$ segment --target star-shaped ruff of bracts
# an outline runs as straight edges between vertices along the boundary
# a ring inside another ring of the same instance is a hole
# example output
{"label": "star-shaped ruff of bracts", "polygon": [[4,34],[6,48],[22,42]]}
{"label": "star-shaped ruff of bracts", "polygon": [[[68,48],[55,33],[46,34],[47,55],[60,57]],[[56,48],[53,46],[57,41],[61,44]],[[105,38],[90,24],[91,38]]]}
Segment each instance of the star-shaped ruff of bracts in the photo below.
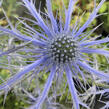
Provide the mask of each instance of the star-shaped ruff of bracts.
{"label": "star-shaped ruff of bracts", "polygon": [[[89,25],[98,15],[97,13],[100,8],[105,1],[106,0],[101,0],[97,7],[94,8],[88,19],[85,23],[85,24],[78,28],[78,24],[79,23],[75,22],[75,26],[71,29],[70,24],[72,13],[74,9],[74,6],[77,1],[78,0],[69,0],[68,10],[67,8],[65,11],[65,24],[63,27],[62,23],[61,16],[58,24],[53,14],[52,9],[51,2],[50,0],[46,0],[47,12],[46,17],[50,19],[51,25],[47,22],[43,20],[40,14],[41,13],[37,11],[33,2],[33,0],[22,0],[24,4],[23,5],[28,9],[30,13],[34,18],[36,20],[29,20],[33,23],[34,21],[34,25],[38,25],[41,29],[41,32],[39,29],[38,31],[33,28],[25,23],[23,21],[19,20],[22,24],[24,24],[27,29],[26,28],[26,33],[27,35],[22,34],[20,31],[13,27],[13,26],[8,19],[11,29],[4,28],[0,26],[0,31],[2,31],[11,34],[15,36],[20,40],[27,42],[31,41],[34,47],[35,48],[31,50],[31,52],[35,52],[37,54],[36,59],[33,63],[26,66],[25,66],[23,70],[19,72],[4,83],[0,85],[0,90],[5,90],[12,86],[29,72],[38,67],[40,67],[40,71],[43,71],[43,69],[48,67],[48,71],[50,71],[50,73],[42,93],[34,107],[35,109],[39,109],[41,105],[44,101],[47,96],[48,93],[51,86],[56,73],[60,71],[60,67],[66,74],[67,82],[69,86],[69,89],[71,93],[73,102],[73,107],[76,109],[80,109],[80,105],[87,108],[89,107],[79,98],[75,85],[75,84],[72,78],[74,77],[78,78],[78,75],[82,75],[81,76],[85,83],[85,76],[86,77],[80,67],[88,72],[92,75],[95,75],[102,80],[103,78],[103,81],[107,82],[109,78],[109,75],[96,70],[89,65],[88,62],[85,57],[87,57],[84,53],[88,54],[92,54],[94,53],[103,55],[107,57],[109,56],[109,51],[107,51],[103,49],[97,49],[92,48],[93,46],[108,42],[109,38],[105,38],[100,40],[88,41],[87,36],[91,34],[97,27],[92,30],[88,33],[84,33],[84,31]],[[4,52],[0,54],[0,56],[6,55],[13,52],[18,49],[14,49],[7,52]],[[27,48],[23,50],[26,52]]]}

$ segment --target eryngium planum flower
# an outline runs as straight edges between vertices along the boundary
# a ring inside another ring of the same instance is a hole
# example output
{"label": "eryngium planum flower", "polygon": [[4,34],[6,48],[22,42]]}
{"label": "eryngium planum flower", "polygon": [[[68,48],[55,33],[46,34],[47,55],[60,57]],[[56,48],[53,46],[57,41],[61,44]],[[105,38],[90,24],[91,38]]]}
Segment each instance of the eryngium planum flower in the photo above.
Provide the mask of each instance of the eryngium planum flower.
{"label": "eryngium planum flower", "polygon": [[[93,75],[95,77],[102,82],[108,82],[109,78],[109,75],[106,73],[104,73],[93,68],[92,63],[93,65],[93,61],[90,60],[91,57],[87,54],[98,54],[103,55],[108,58],[109,56],[109,51],[105,50],[105,48],[99,48],[95,47],[103,43],[109,42],[109,37],[98,40],[90,40],[88,36],[92,34],[101,24],[90,31],[88,32],[85,31],[89,26],[94,19],[99,16],[97,13],[100,8],[105,1],[106,0],[101,0],[97,7],[96,5],[86,22],[81,26],[79,24],[79,20],[75,21],[75,23],[72,28],[70,25],[75,3],[78,1],[76,0],[69,0],[69,2],[68,9],[65,8],[65,21],[62,20],[62,16],[60,14],[60,17],[57,23],[57,18],[54,17],[52,10],[51,0],[46,0],[47,11],[45,14],[40,12],[36,10],[33,0],[22,0],[23,4],[28,10],[30,14],[30,15],[34,17],[34,20],[33,20],[26,18],[23,20],[18,19],[20,23],[24,24],[25,32],[24,30],[22,34],[17,28],[17,26],[15,27],[12,25],[8,18],[7,19],[9,23],[10,29],[0,26],[0,30],[1,32],[10,34],[20,40],[24,42],[24,44],[18,46],[18,47],[10,49],[7,51],[0,53],[0,57],[4,56],[15,53],[14,52],[23,48],[23,52],[35,54],[33,55],[29,55],[30,58],[34,58],[34,61],[31,61],[31,63],[22,68],[22,70],[17,73],[5,82],[0,85],[0,90],[4,90],[5,91],[12,87],[15,83],[19,81],[28,73],[33,70],[38,68],[37,72],[35,73],[46,72],[50,72],[47,80],[44,87],[43,88],[42,94],[38,96],[38,100],[36,100],[36,104],[31,108],[38,109],[39,109],[42,103],[43,103],[47,96],[53,81],[56,75],[62,76],[64,73],[66,74],[67,82],[69,89],[71,93],[73,104],[72,109],[78,109],[82,106],[88,109],[89,105],[85,103],[85,99],[81,99],[81,95],[76,86],[78,84],[74,81],[77,80],[84,91],[87,95],[87,91],[88,87],[86,87],[87,82],[88,78],[92,78],[90,79],[92,80],[96,80],[92,79]],[[32,26],[31,26],[24,22],[24,20],[30,21],[33,24],[39,28],[37,29],[36,29]],[[21,56],[25,59],[28,54],[24,56],[20,54],[19,56]],[[45,16],[45,19],[42,18],[41,14]],[[83,81],[83,84],[81,81],[79,77],[81,77]],[[28,44],[29,46],[25,48]],[[100,93],[98,90],[98,95]],[[92,92],[91,92],[92,95],[94,93]],[[93,87],[92,85],[92,89],[94,89]],[[106,89],[104,92],[105,93]]]}

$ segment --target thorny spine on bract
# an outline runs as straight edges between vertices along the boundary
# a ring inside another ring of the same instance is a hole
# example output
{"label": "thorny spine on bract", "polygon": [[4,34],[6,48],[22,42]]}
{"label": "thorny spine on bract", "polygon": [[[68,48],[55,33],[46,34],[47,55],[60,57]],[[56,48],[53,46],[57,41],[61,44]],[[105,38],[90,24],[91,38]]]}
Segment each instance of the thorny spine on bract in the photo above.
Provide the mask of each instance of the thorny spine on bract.
{"label": "thorny spine on bract", "polygon": [[53,38],[49,45],[49,47],[48,52],[53,62],[57,63],[58,64],[63,64],[68,63],[74,61],[79,58],[79,48],[78,43],[72,36],[64,34],[60,35],[58,35]]}

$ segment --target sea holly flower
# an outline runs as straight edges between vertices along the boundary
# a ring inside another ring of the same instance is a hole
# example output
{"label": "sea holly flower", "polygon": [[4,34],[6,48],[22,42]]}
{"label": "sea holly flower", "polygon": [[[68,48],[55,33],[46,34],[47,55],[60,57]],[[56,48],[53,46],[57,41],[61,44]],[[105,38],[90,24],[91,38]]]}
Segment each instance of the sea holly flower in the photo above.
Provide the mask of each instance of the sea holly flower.
{"label": "sea holly flower", "polygon": [[[60,72],[63,76],[64,72],[66,75],[67,83],[69,87],[69,89],[71,93],[73,104],[72,108],[79,109],[80,109],[80,105],[88,109],[89,107],[81,98],[79,93],[76,87],[76,84],[74,80],[76,78],[82,88],[87,92],[87,88],[84,86],[79,78],[80,76],[83,80],[85,85],[86,83],[87,85],[87,80],[90,76],[91,79],[95,74],[97,78],[97,79],[101,81],[102,82],[108,82],[109,78],[108,74],[97,70],[92,67],[93,61],[89,61],[90,59],[87,54],[99,54],[105,56],[106,58],[109,57],[109,51],[104,49],[105,48],[98,48],[94,45],[99,45],[103,43],[109,42],[109,38],[108,37],[103,39],[97,40],[91,40],[87,37],[94,32],[100,25],[96,27],[89,32],[85,32],[85,31],[96,17],[98,17],[98,12],[105,0],[101,0],[101,2],[97,5],[99,6],[95,6],[92,12],[87,20],[82,26],[78,25],[78,21],[77,20],[72,28],[70,25],[71,19],[74,8],[74,6],[77,1],[78,0],[69,0],[69,2],[68,9],[65,9],[65,23],[63,26],[63,22],[60,15],[60,18],[58,23],[57,20],[54,16],[52,11],[52,7],[51,0],[46,0],[47,12],[45,15],[46,17],[45,21],[40,14],[44,14],[40,12],[36,10],[33,0],[22,0],[23,4],[28,10],[30,13],[30,15],[34,17],[34,20],[33,20],[26,18],[23,20],[27,20],[40,27],[37,30],[23,21],[19,19],[18,19],[20,23],[22,23],[25,27],[25,34],[21,33],[17,28],[12,25],[8,18],[7,19],[9,23],[9,25],[11,29],[5,28],[0,26],[0,31],[13,35],[20,40],[24,41],[24,44],[18,46],[0,54],[0,57],[13,53],[18,50],[24,48],[22,52],[28,52],[35,53],[35,55],[29,55],[30,58],[34,57],[35,60],[31,62],[32,63],[23,67],[21,71],[17,73],[5,82],[0,85],[0,90],[4,90],[4,91],[12,87],[16,82],[21,80],[24,76],[35,69],[39,68],[39,73],[43,71],[47,72],[49,71],[50,73],[44,87],[41,95],[39,95],[38,99],[32,109],[39,109],[42,103],[43,103],[47,96],[56,74],[57,76]],[[25,48],[25,46],[29,44],[30,46],[31,44],[30,48]],[[44,69],[46,68],[47,70]]]}

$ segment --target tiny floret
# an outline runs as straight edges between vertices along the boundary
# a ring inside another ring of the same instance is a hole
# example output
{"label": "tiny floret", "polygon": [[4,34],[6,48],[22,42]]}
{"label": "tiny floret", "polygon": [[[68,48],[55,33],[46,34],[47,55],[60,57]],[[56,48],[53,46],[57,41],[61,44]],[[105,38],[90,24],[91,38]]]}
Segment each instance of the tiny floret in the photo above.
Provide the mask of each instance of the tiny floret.
{"label": "tiny floret", "polygon": [[49,48],[50,46],[50,50],[47,51],[52,55],[50,56],[54,59],[51,61],[57,62],[55,63],[60,64],[64,63],[65,65],[66,62],[70,62],[75,60],[78,59],[79,54],[78,50],[79,52],[79,48],[77,43],[78,42],[74,40],[72,36],[65,37],[67,36],[65,35],[61,35],[63,36],[58,36],[51,42]]}

